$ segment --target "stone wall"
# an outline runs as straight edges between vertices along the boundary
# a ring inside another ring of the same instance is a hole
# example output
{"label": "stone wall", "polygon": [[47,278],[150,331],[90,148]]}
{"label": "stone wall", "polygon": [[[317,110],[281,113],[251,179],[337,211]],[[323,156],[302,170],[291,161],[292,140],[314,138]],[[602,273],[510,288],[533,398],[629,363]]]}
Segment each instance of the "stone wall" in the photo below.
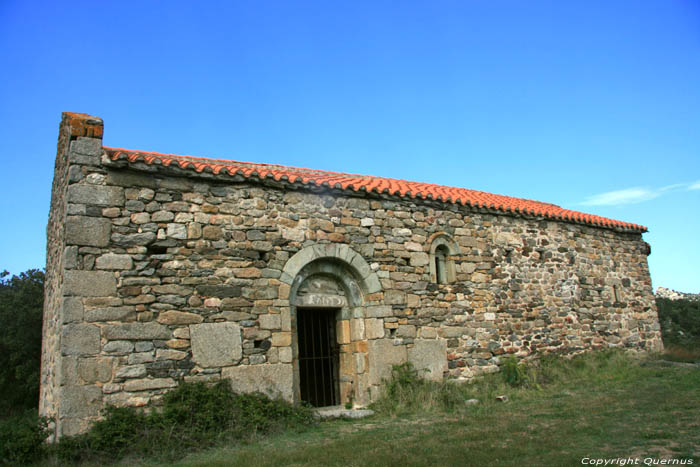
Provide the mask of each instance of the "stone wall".
{"label": "stone wall", "polygon": [[[526,358],[544,350],[568,354],[611,346],[639,349],[660,349],[661,339],[646,258],[648,247],[639,234],[445,203],[319,188],[300,190],[281,182],[196,172],[139,162],[112,161],[106,157],[99,138],[79,137],[71,143],[71,152],[59,150],[50,224],[42,388],[42,413],[57,415],[59,435],[82,432],[105,404],[140,406],[157,402],[163,393],[183,381],[211,381],[227,377],[237,390],[259,390],[291,400],[299,400],[297,356],[296,313],[305,306],[329,306],[337,311],[341,401],[363,406],[376,398],[393,364],[410,361],[430,378],[465,380],[497,369],[504,354]],[[436,251],[446,252],[443,267],[436,264]]]}

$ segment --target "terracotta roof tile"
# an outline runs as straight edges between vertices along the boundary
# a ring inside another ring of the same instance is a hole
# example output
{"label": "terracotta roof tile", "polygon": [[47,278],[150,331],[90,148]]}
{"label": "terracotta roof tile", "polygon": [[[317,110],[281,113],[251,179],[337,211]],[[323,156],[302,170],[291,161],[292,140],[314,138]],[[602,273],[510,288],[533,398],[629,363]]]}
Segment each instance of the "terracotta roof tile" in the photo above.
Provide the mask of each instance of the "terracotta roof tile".
{"label": "terracotta roof tile", "polygon": [[131,163],[142,162],[148,165],[170,166],[174,164],[185,170],[192,170],[198,173],[206,172],[216,174],[240,175],[246,178],[256,177],[261,178],[270,177],[277,181],[287,181],[293,183],[312,184],[347,190],[382,193],[402,197],[429,199],[481,208],[486,208],[508,212],[528,214],[541,217],[589,224],[595,226],[642,232],[648,231],[645,226],[615,220],[562,208],[554,204],[488,193],[474,190],[410,181],[285,166],[214,159],[139,151],[117,148],[103,147],[109,158],[114,161],[125,160]]}

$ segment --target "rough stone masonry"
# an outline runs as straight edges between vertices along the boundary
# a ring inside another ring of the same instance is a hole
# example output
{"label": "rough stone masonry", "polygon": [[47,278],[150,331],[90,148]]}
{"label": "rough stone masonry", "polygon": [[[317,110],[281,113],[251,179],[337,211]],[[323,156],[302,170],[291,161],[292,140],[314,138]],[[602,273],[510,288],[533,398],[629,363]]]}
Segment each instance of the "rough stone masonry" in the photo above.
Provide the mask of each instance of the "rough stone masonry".
{"label": "rough stone masonry", "polygon": [[110,148],[102,146],[103,121],[86,114],[64,113],[61,121],[48,227],[40,412],[55,419],[57,437],[84,432],[106,405],[137,406],[156,404],[163,394],[183,381],[228,380],[238,391],[257,391],[296,402],[304,400],[316,405],[367,405],[377,398],[393,364],[410,362],[432,380],[466,380],[497,369],[508,353],[525,359],[539,352],[573,353],[612,346],[654,351],[662,346],[647,262],[649,247],[642,238],[645,227],[562,209],[555,205],[461,189],[382,178]]}

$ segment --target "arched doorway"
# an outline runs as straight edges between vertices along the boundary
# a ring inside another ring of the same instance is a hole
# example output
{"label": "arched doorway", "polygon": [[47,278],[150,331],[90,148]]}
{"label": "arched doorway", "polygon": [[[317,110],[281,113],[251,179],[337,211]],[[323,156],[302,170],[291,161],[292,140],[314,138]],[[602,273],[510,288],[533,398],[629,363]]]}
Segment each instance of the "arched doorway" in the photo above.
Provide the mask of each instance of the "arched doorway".
{"label": "arched doorway", "polygon": [[342,309],[348,305],[344,290],[332,276],[321,274],[309,276],[296,291],[296,331],[298,355],[299,392],[301,400],[317,407],[340,405],[340,377],[339,373],[340,359],[340,344],[337,334],[338,323],[342,317]]}
{"label": "arched doorway", "polygon": [[285,266],[281,280],[289,285],[289,294],[294,376],[294,400],[305,401],[315,406],[343,405],[349,402],[359,406],[370,402],[366,381],[368,377],[363,363],[367,350],[367,342],[364,334],[365,296],[379,292],[381,288],[378,278],[361,256],[346,245],[312,245],[303,249],[290,258]]}

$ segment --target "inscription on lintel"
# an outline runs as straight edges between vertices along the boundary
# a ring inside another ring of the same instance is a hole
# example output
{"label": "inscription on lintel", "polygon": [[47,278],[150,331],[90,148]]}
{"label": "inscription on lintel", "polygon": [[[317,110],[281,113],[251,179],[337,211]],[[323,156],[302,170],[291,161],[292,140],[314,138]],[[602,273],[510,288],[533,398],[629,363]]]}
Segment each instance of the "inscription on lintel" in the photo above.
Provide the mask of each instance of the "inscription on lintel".
{"label": "inscription on lintel", "polygon": [[345,297],[341,295],[332,295],[308,294],[307,295],[297,296],[294,304],[299,307],[320,307],[341,308],[347,306],[347,301]]}

